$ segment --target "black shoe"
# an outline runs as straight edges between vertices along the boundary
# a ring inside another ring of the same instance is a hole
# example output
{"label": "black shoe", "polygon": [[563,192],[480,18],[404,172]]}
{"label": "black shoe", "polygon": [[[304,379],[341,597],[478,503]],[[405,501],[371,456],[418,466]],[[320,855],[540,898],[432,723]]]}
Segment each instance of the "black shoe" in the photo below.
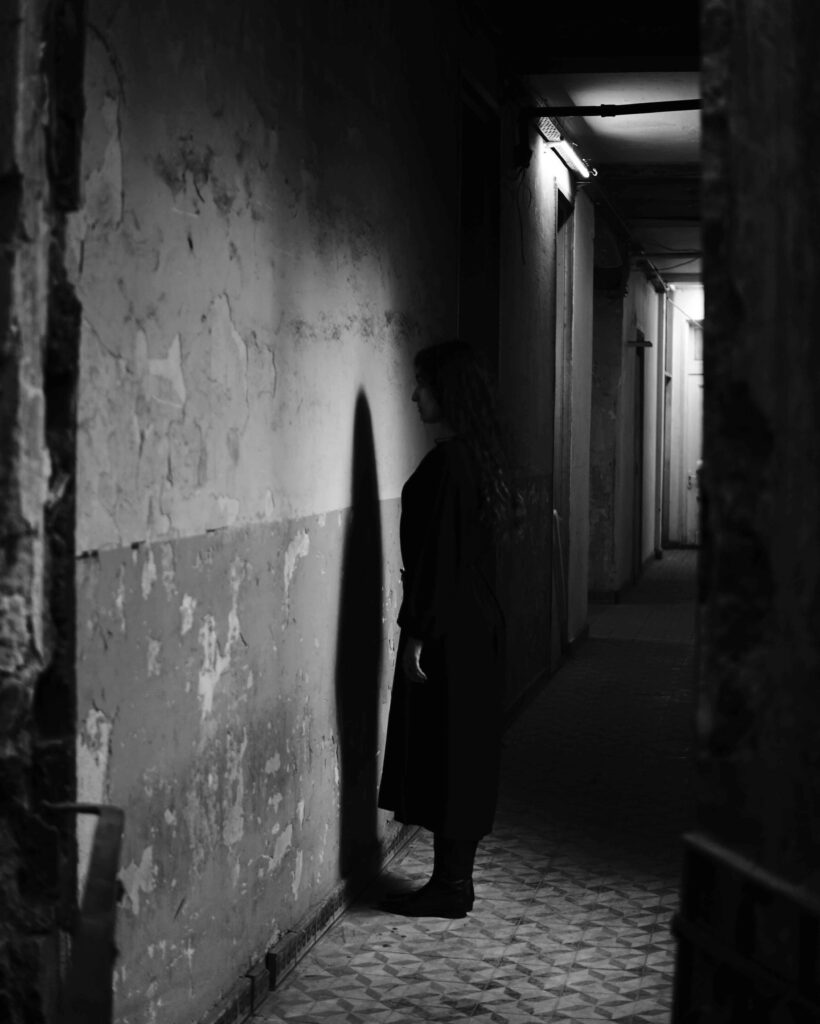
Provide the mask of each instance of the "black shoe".
{"label": "black shoe", "polygon": [[379,906],[385,909],[390,909],[396,905],[405,901],[412,896],[417,896],[426,890],[432,883],[432,878],[418,889],[409,889],[399,890],[385,894],[379,901]]}
{"label": "black shoe", "polygon": [[426,917],[463,918],[473,908],[474,900],[473,882],[469,879],[453,881],[432,878],[426,885],[402,898],[397,898],[383,904],[383,909],[403,916]]}

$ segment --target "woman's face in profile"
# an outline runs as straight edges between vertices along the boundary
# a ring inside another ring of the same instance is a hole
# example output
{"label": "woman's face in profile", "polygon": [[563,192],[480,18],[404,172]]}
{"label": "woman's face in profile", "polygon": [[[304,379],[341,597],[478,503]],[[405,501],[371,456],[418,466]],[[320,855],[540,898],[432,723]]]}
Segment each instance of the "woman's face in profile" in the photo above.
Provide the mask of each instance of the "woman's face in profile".
{"label": "woman's face in profile", "polygon": [[421,420],[425,423],[436,423],[441,421],[442,417],[440,407],[429,385],[421,374],[416,374],[416,385],[411,397],[412,401],[416,403]]}

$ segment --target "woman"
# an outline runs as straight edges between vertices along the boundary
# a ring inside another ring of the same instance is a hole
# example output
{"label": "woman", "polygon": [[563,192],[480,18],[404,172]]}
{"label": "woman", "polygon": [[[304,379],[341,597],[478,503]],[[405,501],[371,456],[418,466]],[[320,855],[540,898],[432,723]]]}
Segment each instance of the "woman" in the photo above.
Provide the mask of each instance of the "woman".
{"label": "woman", "polygon": [[425,827],[434,833],[434,868],[430,881],[418,891],[386,901],[386,909],[413,916],[463,917],[473,907],[472,865],[479,839],[491,831],[496,803],[504,673],[504,621],[494,591],[495,543],[514,523],[517,504],[511,488],[488,384],[468,345],[455,340],[426,348],[415,356],[416,386],[412,396],[423,422],[436,425],[436,443],[403,487],[400,532],[404,594],[398,617],[401,633],[389,716],[379,806],[394,811],[396,820]]}

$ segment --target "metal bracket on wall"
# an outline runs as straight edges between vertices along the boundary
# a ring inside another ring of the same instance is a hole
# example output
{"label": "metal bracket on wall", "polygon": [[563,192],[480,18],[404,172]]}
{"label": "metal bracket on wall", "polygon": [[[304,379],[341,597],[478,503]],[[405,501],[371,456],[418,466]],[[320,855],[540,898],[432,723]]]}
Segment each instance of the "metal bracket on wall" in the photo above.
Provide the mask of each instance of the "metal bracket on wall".
{"label": "metal bracket on wall", "polygon": [[664,101],[638,103],[589,105],[577,106],[543,106],[529,108],[528,115],[533,118],[549,117],[590,116],[613,117],[620,115],[628,115],[693,110],[700,110],[703,102],[699,99]]}
{"label": "metal bracket on wall", "polygon": [[120,853],[125,817],[122,809],[107,805],[64,803],[57,804],[45,803],[44,808],[51,812],[95,815],[99,817],[95,832],[87,877],[72,939],[71,956],[67,974],[62,1024],[111,1024],[113,1008],[112,985],[114,964],[116,959],[115,932],[117,904],[122,894],[122,885],[118,878]]}

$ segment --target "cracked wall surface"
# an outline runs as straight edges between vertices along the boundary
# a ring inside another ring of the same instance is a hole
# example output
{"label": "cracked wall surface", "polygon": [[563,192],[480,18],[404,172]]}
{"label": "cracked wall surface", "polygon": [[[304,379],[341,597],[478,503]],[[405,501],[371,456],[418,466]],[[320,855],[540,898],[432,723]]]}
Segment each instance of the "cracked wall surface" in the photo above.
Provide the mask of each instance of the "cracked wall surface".
{"label": "cracked wall surface", "polygon": [[[192,28],[178,7],[158,4],[138,15],[91,8],[87,84],[92,111],[85,140],[85,204],[70,233],[77,280],[83,289],[84,351],[80,422],[81,509],[77,528],[80,551],[255,522],[286,520],[315,510],[346,505],[349,434],[327,430],[328,417],[344,420],[361,385],[367,387],[377,418],[392,422],[397,383],[408,379],[396,351],[450,325],[442,310],[450,278],[429,272],[453,246],[439,212],[423,232],[407,198],[436,185],[425,156],[390,135],[387,105],[395,86],[356,81],[329,124],[323,115],[323,101],[339,104],[345,72],[324,64],[321,38],[307,70],[283,40],[289,31],[310,40],[310,9],[285,15],[259,6],[230,33],[208,30],[208,18]],[[413,431],[404,430],[376,452],[384,492],[395,496],[413,463]]]}
{"label": "cracked wall surface", "polygon": [[[125,891],[119,926],[122,954],[115,973],[120,1020],[182,1020],[211,978],[238,978],[249,957],[258,959],[340,878],[344,786],[376,785],[381,745],[358,752],[357,776],[345,779],[344,729],[353,727],[338,710],[346,697],[339,690],[364,681],[337,679],[343,547],[355,512],[347,510],[290,522],[242,527],[176,541],[104,551],[82,558],[77,569],[80,605],[79,653],[84,683],[84,718],[78,741],[78,785],[85,798],[104,799],[125,807],[128,817],[121,875]],[[379,595],[379,643],[395,649],[396,591],[388,585]],[[382,503],[384,551],[397,551],[397,502]],[[385,828],[374,812],[370,830],[361,830],[359,856],[369,857]],[[366,709],[379,733],[385,723],[387,691],[380,686]],[[387,557],[386,579],[397,576],[396,557]]]}
{"label": "cracked wall surface", "polygon": [[[221,6],[152,1],[137,7],[90,1],[88,19],[82,208],[69,223],[69,265],[83,308],[79,406],[77,548],[79,691],[77,755],[79,797],[107,800],[126,809],[115,994],[118,1022],[190,1022],[202,1016],[255,960],[395,835],[395,826],[374,809],[381,743],[396,636],[399,490],[429,443],[410,404],[413,351],[455,328],[457,87],[441,11],[416,6],[410,14],[365,3],[343,11],[331,4],[272,5],[257,0],[227,15]],[[79,833],[81,873],[86,863],[91,835]]]}

